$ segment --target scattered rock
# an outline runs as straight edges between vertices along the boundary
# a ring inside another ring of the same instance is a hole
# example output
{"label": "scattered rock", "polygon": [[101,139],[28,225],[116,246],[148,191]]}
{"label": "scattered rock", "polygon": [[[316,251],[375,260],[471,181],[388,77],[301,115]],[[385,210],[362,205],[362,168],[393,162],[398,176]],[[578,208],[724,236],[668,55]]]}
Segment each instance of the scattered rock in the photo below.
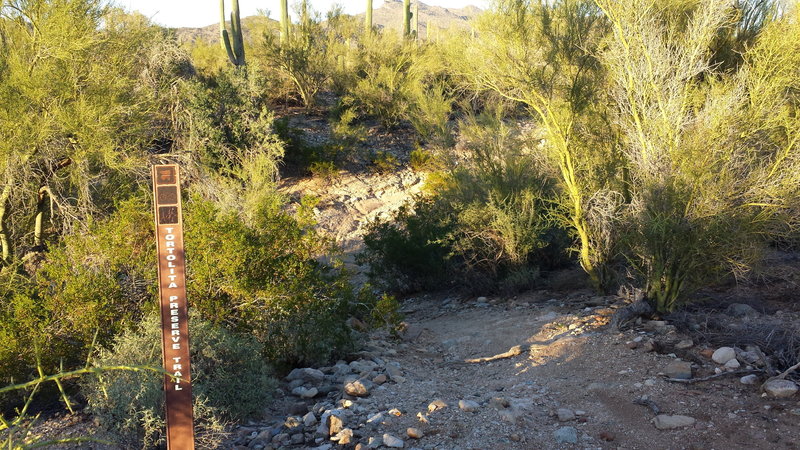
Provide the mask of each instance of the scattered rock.
{"label": "scattered rock", "polygon": [[388,411],[387,410],[387,414],[397,417],[402,416],[402,412],[398,409],[397,408],[393,408]]}
{"label": "scattered rock", "polygon": [[749,374],[751,375],[747,375],[740,378],[740,383],[747,385],[751,385],[756,384],[758,380],[758,376],[754,374]]}
{"label": "scattered rock", "polygon": [[559,408],[556,413],[557,416],[559,421],[564,422],[574,420],[576,417],[575,413],[571,410],[566,408]]}
{"label": "scattered rock", "polygon": [[771,380],[768,380],[761,388],[769,395],[776,398],[787,398],[793,396],[798,390],[797,384],[790,380],[780,379],[775,379]]}
{"label": "scattered rock", "polygon": [[733,370],[739,369],[741,365],[738,360],[734,358],[725,363],[724,366],[726,369]]}
{"label": "scattered rock", "polygon": [[381,385],[385,383],[388,379],[387,375],[383,374],[379,374],[381,375],[378,375],[372,379],[372,382],[378,385]]}
{"label": "scattered rock", "polygon": [[662,430],[666,430],[686,427],[694,425],[696,421],[694,418],[688,416],[678,415],[670,415],[662,414],[655,417],[653,421],[656,428]]}
{"label": "scattered rock", "polygon": [[404,448],[404,441],[397,437],[387,433],[383,435],[383,445],[392,448]]}
{"label": "scattered rock", "polygon": [[730,347],[719,347],[712,355],[712,360],[719,364],[725,364],[732,359],[736,359],[736,353],[734,349]]}
{"label": "scattered rock", "polygon": [[311,427],[317,424],[317,419],[315,415],[311,412],[309,412],[304,416],[303,417],[303,422],[306,427]]}
{"label": "scattered rock", "polygon": [[352,396],[357,397],[364,397],[368,396],[370,392],[370,388],[369,383],[363,380],[356,380],[345,384],[344,389],[345,393]]}
{"label": "scattered rock", "polygon": [[353,430],[349,428],[344,428],[331,438],[331,440],[336,441],[341,445],[350,444],[352,440],[353,436]]}
{"label": "scattered rock", "polygon": [[428,405],[428,411],[431,412],[447,407],[448,405],[447,403],[440,399],[436,399]]}
{"label": "scattered rock", "polygon": [[480,405],[476,402],[471,400],[460,400],[459,403],[459,407],[462,411],[469,412],[474,412],[478,410],[479,406]]}
{"label": "scattered rock", "polygon": [[331,415],[329,418],[329,435],[333,436],[337,434],[344,429],[344,420],[336,415]]}
{"label": "scattered rock", "polygon": [[691,348],[694,344],[692,340],[690,339],[686,339],[679,341],[675,346],[675,348],[681,350],[685,350]]}
{"label": "scattered rock", "polygon": [[573,444],[577,443],[578,439],[577,430],[572,427],[562,427],[554,432],[554,436],[555,440],[559,443],[564,443]]}
{"label": "scattered rock", "polygon": [[325,376],[323,372],[317,369],[311,368],[298,368],[293,370],[286,377],[287,381],[301,380],[305,382],[319,382],[323,381]]}
{"label": "scattered rock", "polygon": [[625,343],[627,347],[632,350],[638,348],[640,344],[640,342],[634,341],[629,341]]}
{"label": "scattered rock", "polygon": [[412,427],[411,427],[407,429],[407,434],[409,438],[415,439],[419,439],[423,437],[424,433],[420,429]]}
{"label": "scattered rock", "polygon": [[419,338],[423,331],[423,328],[418,325],[414,324],[408,324],[404,322],[401,325],[401,330],[399,336],[405,341],[413,341]]}
{"label": "scattered rock", "polygon": [[664,370],[665,374],[670,378],[679,379],[692,379],[692,370],[691,363],[689,362],[679,360],[675,360],[670,363]]}

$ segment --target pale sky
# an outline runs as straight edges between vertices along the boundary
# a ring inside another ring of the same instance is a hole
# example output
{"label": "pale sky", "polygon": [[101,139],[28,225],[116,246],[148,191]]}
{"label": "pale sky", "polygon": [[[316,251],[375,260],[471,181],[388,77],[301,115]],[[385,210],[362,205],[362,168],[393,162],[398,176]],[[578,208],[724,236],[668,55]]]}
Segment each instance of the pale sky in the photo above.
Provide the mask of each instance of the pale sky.
{"label": "pale sky", "polygon": [[[137,10],[159,24],[170,27],[200,27],[219,22],[219,0],[112,0],[116,5],[121,6],[130,11]],[[256,10],[263,9],[269,11],[271,18],[277,19],[279,15],[279,0],[239,0],[242,17],[258,14]],[[314,9],[323,13],[329,10],[330,6],[335,3],[342,5],[346,13],[353,14],[363,13],[366,8],[366,0],[310,0]],[[459,8],[472,5],[485,9],[489,6],[490,0],[424,0],[422,3],[450,8]],[[383,0],[373,0],[373,8],[377,9],[383,4]],[[232,0],[226,0],[226,16],[228,18]],[[290,10],[293,10],[294,0],[289,0]]]}

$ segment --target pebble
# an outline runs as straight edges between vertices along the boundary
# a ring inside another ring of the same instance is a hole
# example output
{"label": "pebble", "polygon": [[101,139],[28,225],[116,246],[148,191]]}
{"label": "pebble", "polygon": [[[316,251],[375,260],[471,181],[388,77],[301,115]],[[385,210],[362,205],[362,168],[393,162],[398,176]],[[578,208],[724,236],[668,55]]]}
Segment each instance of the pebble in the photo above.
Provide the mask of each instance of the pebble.
{"label": "pebble", "polygon": [[566,408],[559,408],[557,411],[556,415],[557,415],[559,421],[564,422],[574,420],[576,417],[575,413],[571,410]]}
{"label": "pebble", "polygon": [[577,443],[578,439],[577,430],[572,427],[561,427],[554,432],[554,436],[555,440],[559,443],[566,443],[573,444]]}
{"label": "pebble", "polygon": [[436,399],[428,405],[428,411],[431,412],[447,407],[448,405],[447,403],[440,399]]}
{"label": "pebble", "polygon": [[792,380],[778,379],[766,381],[762,387],[765,392],[769,395],[776,398],[787,398],[793,396],[798,390],[798,386]]}
{"label": "pebble", "polygon": [[470,400],[460,400],[459,403],[459,407],[462,411],[469,412],[475,412],[479,408],[479,404],[477,402]]}
{"label": "pebble", "polygon": [[323,372],[317,369],[311,368],[298,368],[293,370],[286,377],[287,381],[301,380],[309,382],[319,382],[323,380],[325,376]]}
{"label": "pebble", "polygon": [[751,385],[756,384],[758,380],[758,376],[754,374],[749,374],[751,375],[746,375],[740,378],[740,383],[747,385]]}
{"label": "pebble", "polygon": [[372,381],[374,383],[380,385],[384,384],[388,379],[387,375],[383,374],[380,374],[373,378]]}
{"label": "pebble", "polygon": [[306,427],[311,427],[317,424],[317,419],[315,415],[311,412],[309,412],[304,416],[303,417],[303,422]]}
{"label": "pebble", "polygon": [[719,364],[725,364],[732,359],[736,359],[736,354],[734,349],[730,347],[719,347],[712,355],[712,360]]}
{"label": "pebble", "polygon": [[724,366],[726,369],[733,370],[739,369],[741,365],[738,360],[734,358],[725,363]]}
{"label": "pebble", "polygon": [[760,315],[760,313],[748,304],[736,303],[732,303],[726,310],[726,314],[730,315],[734,317],[756,317]]}
{"label": "pebble", "polygon": [[335,435],[339,433],[344,427],[344,423],[343,419],[335,415],[331,415],[329,418],[329,435]]}
{"label": "pebble", "polygon": [[346,394],[356,397],[364,397],[368,396],[370,392],[370,388],[367,381],[360,380],[356,380],[345,384],[344,390]]}
{"label": "pebble", "polygon": [[397,437],[387,433],[383,435],[383,445],[392,448],[404,448],[404,441]]}
{"label": "pebble", "polygon": [[411,427],[407,429],[407,434],[409,438],[415,439],[419,439],[423,437],[424,433],[420,429],[412,427]]}
{"label": "pebble", "polygon": [[678,342],[675,346],[676,349],[683,350],[691,348],[694,344],[692,340],[690,339],[686,339]]}
{"label": "pebble", "polygon": [[335,435],[331,440],[336,441],[341,445],[345,445],[351,443],[353,436],[353,430],[349,428],[344,428]]}
{"label": "pebble", "polygon": [[656,428],[662,430],[666,430],[691,426],[695,424],[696,420],[692,417],[680,415],[670,415],[662,414],[655,417],[653,421]]}
{"label": "pebble", "polygon": [[677,379],[692,379],[692,370],[691,363],[685,361],[677,360],[671,362],[664,370],[665,374],[670,378]]}

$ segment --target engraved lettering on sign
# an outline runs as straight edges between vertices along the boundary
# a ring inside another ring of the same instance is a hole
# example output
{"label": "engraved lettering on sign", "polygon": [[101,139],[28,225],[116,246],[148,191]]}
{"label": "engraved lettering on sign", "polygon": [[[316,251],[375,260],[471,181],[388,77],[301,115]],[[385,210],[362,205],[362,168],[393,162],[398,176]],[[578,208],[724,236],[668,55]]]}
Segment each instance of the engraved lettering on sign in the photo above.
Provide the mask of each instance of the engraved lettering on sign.
{"label": "engraved lettering on sign", "polygon": [[159,216],[159,224],[178,224],[178,208],[175,206],[167,206],[158,208]]}
{"label": "engraved lettering on sign", "polygon": [[159,205],[178,204],[178,197],[177,186],[161,186],[157,188],[157,201]]}
{"label": "engraved lettering on sign", "polygon": [[176,184],[175,169],[174,167],[156,167],[156,174],[157,172],[156,180],[157,184],[161,185],[166,184]]}

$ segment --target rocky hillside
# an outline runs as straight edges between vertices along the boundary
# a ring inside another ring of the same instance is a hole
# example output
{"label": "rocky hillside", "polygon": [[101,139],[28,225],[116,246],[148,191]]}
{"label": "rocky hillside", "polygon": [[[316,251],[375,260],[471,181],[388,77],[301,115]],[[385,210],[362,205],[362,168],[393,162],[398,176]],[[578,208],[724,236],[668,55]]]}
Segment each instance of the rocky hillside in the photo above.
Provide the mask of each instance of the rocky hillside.
{"label": "rocky hillside", "polygon": [[[434,29],[448,29],[454,27],[469,28],[469,21],[476,17],[482,10],[474,6],[469,6],[457,9],[434,6],[419,2],[419,21],[420,35],[424,38],[428,36],[427,31],[429,25]],[[402,30],[402,0],[385,0],[382,6],[373,10],[373,23],[380,28]],[[214,43],[219,41],[219,25],[215,23],[201,28],[176,28],[175,32],[180,42],[192,42],[199,39]],[[243,30],[247,41],[253,35],[275,24],[275,20],[261,16],[250,16],[242,19]],[[364,19],[364,13],[356,15],[359,19]]]}

